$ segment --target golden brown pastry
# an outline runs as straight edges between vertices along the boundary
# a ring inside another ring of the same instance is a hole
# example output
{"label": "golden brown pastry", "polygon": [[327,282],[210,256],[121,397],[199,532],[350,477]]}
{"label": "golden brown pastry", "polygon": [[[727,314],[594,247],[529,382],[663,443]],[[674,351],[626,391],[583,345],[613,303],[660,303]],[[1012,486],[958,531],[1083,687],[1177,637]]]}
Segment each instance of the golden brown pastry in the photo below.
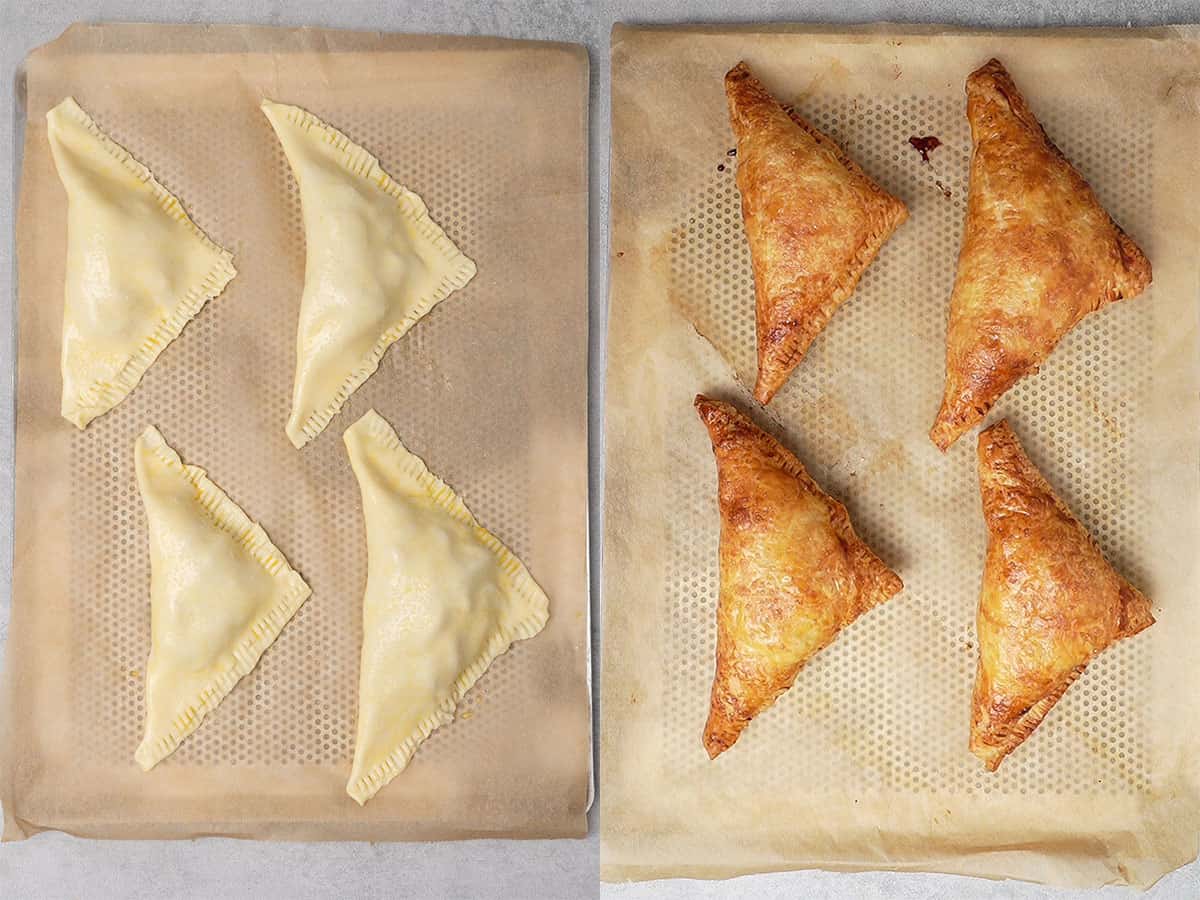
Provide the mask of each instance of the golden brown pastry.
{"label": "golden brown pastry", "polygon": [[902,590],[902,582],[855,534],[844,506],[824,493],[794,456],[733,406],[698,395],[694,403],[709,432],[717,462],[721,523],[717,653],[710,712],[702,741],[712,759],[733,745],[751,720],[791,686],[802,666],[860,615]]}
{"label": "golden brown pastry", "polygon": [[840,305],[851,295],[860,277],[892,232],[908,217],[905,205],[878,186],[834,143],[794,112],[783,108],[741,62],[724,77],[731,123],[737,142],[737,182],[742,198],[742,213],[752,259],[756,290],[758,372],[754,395],[763,404],[770,402]]}
{"label": "golden brown pastry", "polygon": [[972,706],[970,749],[993,771],[1038,725],[1094,656],[1121,638],[1135,634],[1154,623],[1149,601],[1113,570],[1090,537],[1029,460],[1007,422],[1001,421],[980,433],[978,447],[980,488],[989,538],[977,620],[979,661]]}
{"label": "golden brown pastry", "polygon": [[1151,281],[1151,265],[1136,244],[1107,216],[1089,186],[1045,134],[1002,65],[994,59],[969,76],[966,87],[973,144],[966,221],[949,315],[944,398],[929,436],[942,451],[983,418],[998,398],[1023,376],[1036,372],[1063,336],[1085,316],[1109,303],[1139,295]]}

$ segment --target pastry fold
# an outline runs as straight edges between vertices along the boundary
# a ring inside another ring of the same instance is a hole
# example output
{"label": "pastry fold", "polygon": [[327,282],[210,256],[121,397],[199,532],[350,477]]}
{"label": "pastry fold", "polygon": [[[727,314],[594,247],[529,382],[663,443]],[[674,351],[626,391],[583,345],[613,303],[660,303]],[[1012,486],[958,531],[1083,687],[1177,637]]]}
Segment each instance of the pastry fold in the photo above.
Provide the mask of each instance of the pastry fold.
{"label": "pastry fold", "polygon": [[791,686],[803,665],[859,616],[901,591],[902,581],[855,534],[844,506],[823,492],[792,454],[732,405],[697,395],[695,405],[711,439],[717,466],[721,534],[716,666],[703,744],[712,759],[732,746],[752,719]]}
{"label": "pastry fold", "polygon": [[147,369],[209,300],[219,295],[235,274],[231,254],[213,243],[188,216],[178,199],[126,150],[111,140],[71,97],[47,112],[48,137],[56,169],[67,196],[67,251],[61,360],[63,416],[80,428],[117,405],[137,386]]}
{"label": "pastry fold", "polygon": [[299,187],[306,242],[305,276],[297,329],[297,355],[292,411],[285,430],[297,449],[321,433],[351,394],[375,372],[386,350],[437,304],[470,281],[477,269],[430,216],[420,196],[395,182],[368,151],[306,110],[265,100],[261,107],[277,135]]}
{"label": "pastry fold", "polygon": [[173,752],[253,667],[312,591],[261,529],[198,466],[186,465],[152,425],[134,442],[137,480],[148,520],[151,573],[151,650],[147,666],[145,734],[134,758],[145,771]]}
{"label": "pastry fold", "polygon": [[730,120],[737,143],[737,184],[741,194],[743,220],[751,254],[755,282],[758,367],[754,396],[761,403],[769,403],[838,308],[850,296],[863,273],[892,232],[907,218],[906,206],[875,183],[831,140],[773,97],[742,62],[724,76]]}
{"label": "pastry fold", "polygon": [[993,59],[967,78],[967,111],[973,143],[965,226],[949,313],[944,396],[929,437],[943,451],[982,419],[997,400],[1023,376],[1036,372],[1065,334],[1090,313],[1110,303],[1138,295],[1151,283],[1151,266],[1144,254],[1104,211],[1090,187],[1046,135],[1001,63]]}
{"label": "pastry fold", "polygon": [[989,538],[977,619],[979,658],[972,705],[970,749],[992,771],[1030,735],[1094,656],[1120,639],[1134,635],[1154,623],[1149,600],[1114,571],[1089,535],[1030,461],[1007,422],[1002,421],[981,432],[978,443],[979,481]]}
{"label": "pastry fold", "polygon": [[363,603],[363,637],[355,753],[346,792],[362,805],[402,771],[418,748],[433,730],[452,721],[457,704],[500,654],[516,641],[537,635],[548,620],[548,598],[523,565],[495,536],[481,526],[455,493],[402,444],[388,423],[372,409],[344,433],[344,440],[361,492],[367,539],[368,571]]}

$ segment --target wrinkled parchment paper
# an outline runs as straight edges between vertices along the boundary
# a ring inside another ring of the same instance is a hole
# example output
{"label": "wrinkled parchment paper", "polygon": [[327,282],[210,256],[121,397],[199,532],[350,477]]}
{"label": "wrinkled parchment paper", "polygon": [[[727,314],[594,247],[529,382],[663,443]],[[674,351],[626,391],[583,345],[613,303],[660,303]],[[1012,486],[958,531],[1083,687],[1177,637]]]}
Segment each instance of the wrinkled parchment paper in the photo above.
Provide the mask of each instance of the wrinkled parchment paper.
{"label": "wrinkled parchment paper", "polygon": [[[271,839],[428,839],[583,835],[590,782],[586,535],[586,157],[587,61],[582,47],[524,42],[272,29],[122,26],[78,26],[28,58],[26,139],[18,226],[19,326],[15,584],[8,652],[6,757],[0,782],[7,840],[51,828],[94,837],[176,838],[215,834]],[[461,705],[458,719],[423,743],[410,767],[362,809],[344,792],[353,746],[366,553],[358,491],[341,442],[342,431],[372,406],[524,562],[551,598],[550,622],[542,633],[499,658]],[[301,105],[368,148],[395,179],[421,194],[436,221],[478,266],[478,274],[389,350],[379,369],[313,444],[297,452],[285,437],[305,252],[298,195],[278,142],[258,106],[263,97]],[[214,240],[233,251],[239,274],[155,362],[133,395],[82,433],[58,416],[66,204],[46,143],[44,112],[71,94],[109,134],[149,166]],[[189,463],[198,464],[269,533],[314,593],[250,673],[173,756],[146,775],[132,761],[142,727],[144,669],[149,647],[149,574],[144,517],[134,478],[132,450],[136,434],[152,422]]]}
{"label": "wrinkled parchment paper", "polygon": [[[1200,656],[1197,325],[1200,226],[1200,47],[1196,30],[968,34],[880,25],[851,32],[803,28],[615,30],[613,42],[612,272],[606,433],[605,598],[601,749],[603,878],[722,877],[791,868],[928,870],[1076,885],[1147,884],[1196,856],[1200,808],[1200,717],[1192,688]],[[1158,625],[1102,654],[1030,739],[992,775],[967,751],[970,695],[976,662],[974,620],[986,537],[979,506],[973,433],[941,456],[926,437],[941,395],[946,311],[961,232],[970,146],[963,89],[967,74],[995,54],[1004,61],[1048,131],[1154,263],[1154,285],[1145,295],[1090,317],[1065,339],[1041,372],[1004,396],[990,419],[1007,415],[1033,457],[1120,569],[1151,596]],[[714,763],[700,746],[714,657],[718,526],[715,470],[708,439],[690,404],[698,390],[735,400],[792,447],[820,484],[846,502],[858,531],[905,579],[905,591],[849,628],[801,672],[793,687]],[[753,284],[738,203],[722,76],[740,58],[910,207],[910,215],[765,413],[747,398],[754,371]],[[939,138],[924,163],[909,137]]]}

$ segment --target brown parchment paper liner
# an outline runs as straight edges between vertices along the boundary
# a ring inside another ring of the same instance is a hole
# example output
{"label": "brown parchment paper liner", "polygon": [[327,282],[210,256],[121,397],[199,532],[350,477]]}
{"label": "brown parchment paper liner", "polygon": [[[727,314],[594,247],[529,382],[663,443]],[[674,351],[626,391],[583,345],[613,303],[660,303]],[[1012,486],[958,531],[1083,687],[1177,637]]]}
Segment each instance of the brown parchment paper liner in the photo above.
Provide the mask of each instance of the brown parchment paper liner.
{"label": "brown parchment paper liner", "polygon": [[[1197,304],[1200,197],[1195,149],[1200,141],[1200,52],[1195,30],[969,34],[881,25],[856,31],[783,28],[614,30],[611,301],[606,422],[605,571],[601,753],[602,878],[713,877],[792,868],[929,870],[1077,885],[1123,882],[1144,886],[1196,855],[1200,814],[1199,719],[1190,689],[1200,654],[1196,553],[1198,528]],[[992,418],[1008,416],[1033,457],[1122,571],[1150,595],[1159,624],[1099,657],[1035,734],[992,775],[967,751],[969,700],[976,662],[974,621],[985,542],[971,434],[942,457],[926,437],[941,394],[946,313],[961,232],[970,144],[963,90],[966,75],[994,54],[1004,60],[1048,131],[1154,263],[1154,285],[1146,295],[1086,319],[1062,344],[1040,373],[1003,397]],[[792,689],[755,721],[732,750],[710,763],[701,745],[714,656],[718,524],[715,469],[707,437],[690,404],[697,390],[736,400],[794,449],[817,481],[847,504],[858,533],[904,578],[906,590],[850,627],[802,671]],[[765,414],[739,384],[754,384],[754,287],[738,205],[722,76],[740,58],[910,208],[911,213]],[[943,143],[924,164],[907,138],[933,135]]]}
{"label": "brown parchment paper liner", "polygon": [[[217,834],[273,839],[428,839],[583,835],[590,782],[586,533],[586,163],[587,61],[583,48],[542,43],[273,29],[121,26],[75,27],[27,61],[27,125],[18,227],[19,325],[15,572],[6,687],[5,760],[0,780],[7,840],[54,828],[92,837],[188,837]],[[341,432],[372,406],[523,562],[551,599],[547,628],[499,658],[461,704],[458,721],[435,732],[402,775],[361,810],[344,791],[352,757],[366,554],[358,492],[341,442]],[[319,438],[299,452],[285,438],[305,251],[298,194],[278,141],[258,107],[263,96],[298,105],[327,120],[378,156],[390,176],[418,193],[455,243],[478,264],[478,276],[400,340]],[[239,274],[164,353],[129,399],[81,433],[57,414],[66,206],[45,139],[44,112],[69,94],[176,194],[197,222],[234,255]],[[186,462],[200,465],[270,536],[314,592],[254,669],[169,759],[144,775],[132,760],[142,729],[144,667],[149,648],[149,573],[144,519],[134,481],[132,442],[147,424],[156,424]]]}

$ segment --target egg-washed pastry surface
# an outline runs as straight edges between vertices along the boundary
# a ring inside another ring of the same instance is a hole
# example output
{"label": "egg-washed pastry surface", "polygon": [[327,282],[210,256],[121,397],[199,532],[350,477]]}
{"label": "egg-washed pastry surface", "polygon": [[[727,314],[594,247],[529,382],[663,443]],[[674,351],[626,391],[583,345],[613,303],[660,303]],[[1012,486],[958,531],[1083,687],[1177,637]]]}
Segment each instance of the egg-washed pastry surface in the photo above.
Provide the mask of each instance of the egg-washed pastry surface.
{"label": "egg-washed pastry surface", "polygon": [[840,147],[793,111],[784,108],[741,62],[725,76],[730,122],[737,141],[737,184],[741,194],[743,220],[751,254],[755,282],[758,371],[754,394],[761,404],[770,402],[840,305],[850,297],[861,276],[893,231],[908,217],[905,204],[882,189],[853,162]]}
{"label": "egg-washed pastry surface", "polygon": [[372,409],[344,433],[344,440],[361,492],[367,541],[368,573],[363,602],[363,627],[358,714],[354,758],[346,792],[362,805],[405,769],[414,752],[433,730],[452,721],[457,704],[497,657],[515,641],[536,635],[548,620],[548,599],[523,565],[495,536],[481,526],[457,495],[402,444],[390,425]]}
{"label": "egg-washed pastry surface", "polygon": [[262,108],[279,139],[299,187],[306,242],[305,281],[300,305],[292,412],[286,427],[287,436],[298,449],[319,434],[351,395],[376,370],[384,352],[427,312],[474,276],[476,268],[433,220],[420,197],[391,179],[373,155],[309,112],[293,106],[264,100]]}
{"label": "egg-washed pastry surface", "polygon": [[1088,184],[1047,136],[1002,64],[994,58],[967,78],[967,111],[973,142],[965,226],[949,313],[944,396],[929,437],[943,451],[981,420],[998,398],[1024,376],[1036,372],[1064,335],[1089,314],[1110,303],[1139,295],[1151,282],[1151,265],[1137,245],[1107,215]]}
{"label": "egg-washed pastry surface", "polygon": [[152,425],[136,441],[134,450],[137,479],[148,522],[151,575],[151,651],[147,665],[145,733],[134,759],[146,771],[172,753],[253,667],[312,591],[261,529],[198,466],[186,465]]}
{"label": "egg-washed pastry surface", "polygon": [[47,133],[57,173],[67,195],[67,251],[61,360],[63,416],[80,428],[120,403],[136,386],[151,364],[208,300],[219,295],[235,274],[231,254],[214,244],[188,216],[179,200],[126,150],[111,140],[71,97],[47,112]]}
{"label": "egg-washed pastry surface", "polygon": [[792,685],[804,664],[862,614],[901,591],[902,581],[855,534],[844,506],[821,490],[794,455],[730,404],[697,395],[695,405],[711,439],[717,465],[720,518],[720,591],[718,604],[716,667],[703,743],[712,759],[732,746],[750,721]]}
{"label": "egg-washed pastry surface", "polygon": [[970,750],[994,771],[1008,754],[1029,737],[1093,657],[1118,640],[1133,635],[1154,623],[1149,600],[1111,568],[1090,536],[1028,458],[1008,423],[1003,421],[981,432],[978,443],[978,464],[984,516],[989,535],[977,620],[979,659],[972,706]]}

